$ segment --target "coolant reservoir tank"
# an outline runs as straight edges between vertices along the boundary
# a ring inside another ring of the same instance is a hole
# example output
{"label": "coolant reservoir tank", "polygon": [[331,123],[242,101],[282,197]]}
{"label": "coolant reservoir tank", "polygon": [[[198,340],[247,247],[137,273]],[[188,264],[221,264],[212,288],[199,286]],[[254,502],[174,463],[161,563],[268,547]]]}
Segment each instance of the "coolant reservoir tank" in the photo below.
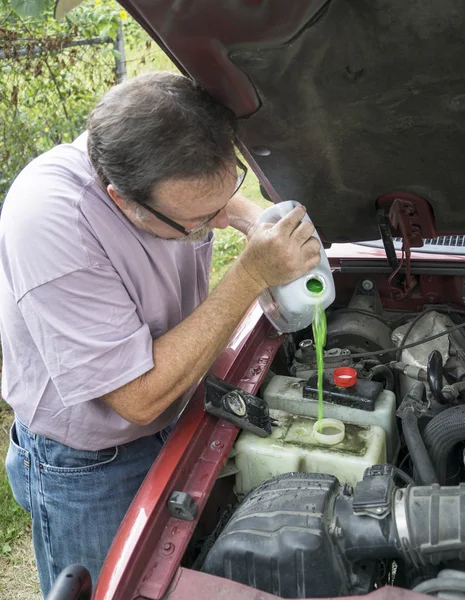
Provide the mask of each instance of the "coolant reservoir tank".
{"label": "coolant reservoir tank", "polygon": [[[377,425],[384,430],[386,437],[387,459],[394,464],[400,447],[400,443],[396,418],[396,395],[391,391],[383,389],[376,399],[374,410],[365,410],[358,408],[351,403],[347,406],[324,400],[324,416],[342,421],[342,422],[357,423],[361,425]],[[303,396],[302,391],[307,382],[298,378],[275,375],[263,389],[263,397],[271,409],[283,410],[288,413],[316,418],[318,414],[318,402],[317,395],[309,398]]]}
{"label": "coolant reservoir tank", "polygon": [[270,410],[270,415],[278,422],[270,437],[260,438],[253,434],[245,431],[240,434],[234,449],[236,467],[239,471],[236,475],[236,492],[241,495],[246,494],[262,482],[274,476],[290,472],[300,472],[330,474],[335,476],[342,482],[353,486],[362,479],[365,469],[374,465],[386,462],[386,435],[381,427],[374,425],[361,425],[333,419],[324,419],[321,428],[316,419],[287,413],[279,410]]}
{"label": "coolant reservoir tank", "polygon": [[[264,291],[258,300],[263,312],[276,329],[281,332],[294,332],[308,327],[312,322],[316,304],[322,303],[324,310],[335,301],[335,290],[333,278],[328,259],[324,250],[321,245],[319,265],[313,270],[300,278],[282,286],[273,286]],[[276,223],[296,207],[302,205],[296,201],[285,201],[270,207],[263,212],[257,223]],[[310,221],[307,213],[302,221]],[[314,236],[320,241],[318,234],[315,230]]]}

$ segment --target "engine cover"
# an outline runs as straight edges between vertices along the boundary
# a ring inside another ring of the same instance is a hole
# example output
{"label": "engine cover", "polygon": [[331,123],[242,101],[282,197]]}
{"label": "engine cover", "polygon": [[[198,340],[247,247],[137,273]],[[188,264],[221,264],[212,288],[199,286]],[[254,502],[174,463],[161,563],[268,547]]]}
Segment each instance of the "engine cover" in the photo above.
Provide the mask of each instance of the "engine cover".
{"label": "engine cover", "polygon": [[[300,473],[289,473],[264,482],[248,495],[231,519],[208,554],[203,569],[207,573],[230,579],[285,598],[334,597],[357,593],[366,593],[372,588],[376,569],[374,562],[354,567],[346,560],[337,543],[338,531],[337,520],[332,518],[332,509],[336,497],[344,497],[344,488],[334,476]],[[327,535],[330,530],[334,535]]]}

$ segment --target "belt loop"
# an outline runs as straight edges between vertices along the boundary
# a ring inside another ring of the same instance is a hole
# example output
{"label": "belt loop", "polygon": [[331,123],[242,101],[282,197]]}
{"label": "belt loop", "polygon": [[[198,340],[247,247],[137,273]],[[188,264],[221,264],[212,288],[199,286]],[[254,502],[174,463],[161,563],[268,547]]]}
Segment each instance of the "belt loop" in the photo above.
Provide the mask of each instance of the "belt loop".
{"label": "belt loop", "polygon": [[31,439],[35,441],[37,438],[36,434],[35,434],[24,424],[16,413],[15,414],[15,419],[17,426],[21,428],[24,433]]}

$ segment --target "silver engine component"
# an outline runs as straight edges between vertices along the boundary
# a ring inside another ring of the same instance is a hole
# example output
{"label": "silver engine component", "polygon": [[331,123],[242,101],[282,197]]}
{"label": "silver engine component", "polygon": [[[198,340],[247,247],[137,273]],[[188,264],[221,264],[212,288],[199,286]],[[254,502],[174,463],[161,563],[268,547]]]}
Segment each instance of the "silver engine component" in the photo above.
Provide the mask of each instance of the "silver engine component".
{"label": "silver engine component", "polygon": [[[308,379],[317,373],[316,351],[312,339],[306,339],[299,343],[299,348],[296,353],[291,368],[291,375],[304,379]],[[350,357],[351,353],[347,348],[332,348],[324,352],[324,360],[325,370],[331,371],[339,367],[353,366],[353,362]]]}

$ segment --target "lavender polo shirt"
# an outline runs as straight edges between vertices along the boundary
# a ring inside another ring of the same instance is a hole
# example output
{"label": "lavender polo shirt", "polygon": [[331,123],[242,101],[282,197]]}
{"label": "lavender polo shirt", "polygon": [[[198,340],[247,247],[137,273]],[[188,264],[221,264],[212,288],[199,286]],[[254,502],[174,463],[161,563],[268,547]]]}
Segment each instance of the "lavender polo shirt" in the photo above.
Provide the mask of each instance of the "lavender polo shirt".
{"label": "lavender polo shirt", "polygon": [[128,442],[161,430],[182,411],[191,394],[185,394],[149,425],[140,426],[127,422],[99,398],[138,377],[153,368],[152,342],[185,319],[207,297],[213,235],[208,241],[195,244],[158,239],[131,224],[97,183],[86,150],[86,133],[71,144],[60,145],[31,162],[17,178],[6,198],[0,220],[0,330],[3,353],[2,395],[32,432],[48,437],[77,449],[96,450]]}

